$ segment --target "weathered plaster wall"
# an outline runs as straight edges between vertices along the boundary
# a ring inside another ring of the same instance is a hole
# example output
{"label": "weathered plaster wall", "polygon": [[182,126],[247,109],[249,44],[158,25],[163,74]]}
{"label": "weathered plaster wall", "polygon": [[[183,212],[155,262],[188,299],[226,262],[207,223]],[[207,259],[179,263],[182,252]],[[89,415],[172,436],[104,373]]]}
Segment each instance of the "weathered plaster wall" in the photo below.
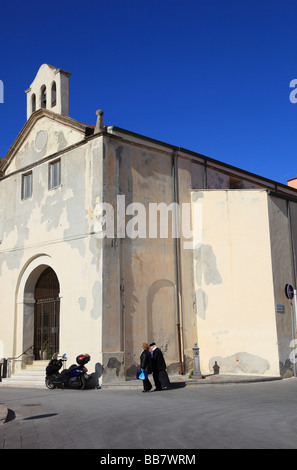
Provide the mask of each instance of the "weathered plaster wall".
{"label": "weathered plaster wall", "polygon": [[[296,337],[296,326],[294,300],[290,303],[285,294],[285,284],[296,285],[295,281],[293,261],[293,242],[296,241],[296,221],[293,216],[296,215],[296,204],[277,197],[269,197],[269,214],[271,245],[273,276],[275,304],[283,305],[283,312],[275,312],[278,337],[279,361],[280,372],[282,376],[290,376],[294,374],[293,359],[291,354],[294,350],[294,341]],[[292,220],[292,235],[290,226]],[[291,218],[289,210],[291,207]]]}
{"label": "weathered plaster wall", "polygon": [[[112,139],[106,141],[105,157],[106,161],[106,181],[104,199],[115,207],[115,224],[117,224],[117,206],[116,195],[125,195],[125,207],[132,203],[142,203],[147,212],[147,237],[131,239],[127,236],[110,240],[106,239],[104,247],[104,315],[103,324],[104,336],[103,341],[106,354],[105,365],[110,368],[118,367],[118,376],[124,373],[129,377],[134,377],[139,364],[142,343],[154,341],[163,349],[169,369],[178,368],[176,316],[176,283],[175,260],[175,242],[172,238],[166,239],[150,239],[148,235],[149,225],[149,203],[171,203],[173,199],[172,159],[170,154],[156,152],[147,148]],[[125,216],[125,227],[137,214],[136,210]]]}
{"label": "weathered plaster wall", "polygon": [[0,309],[1,321],[0,339],[4,344],[4,357],[20,355],[23,351],[24,314],[33,307],[23,300],[30,280],[39,266],[38,262],[52,266],[58,277],[60,284],[61,307],[60,314],[60,353],[66,352],[70,363],[74,362],[77,354],[87,352],[93,357],[89,368],[94,368],[96,363],[102,361],[101,327],[102,313],[102,241],[97,239],[93,233],[96,220],[94,210],[98,199],[102,199],[102,170],[103,154],[102,138],[98,137],[61,155],[61,186],[53,190],[48,189],[48,162],[33,167],[33,196],[29,199],[21,201],[21,173],[16,173],[0,181],[0,197],[1,203],[0,214],[1,226],[0,265],[1,287],[2,292]]}
{"label": "weathered plaster wall", "polygon": [[[188,234],[184,232],[181,226],[179,250],[180,254],[180,272],[181,281],[180,294],[181,316],[181,336],[183,353],[184,369],[184,373],[189,373],[193,368],[193,352],[192,348],[197,341],[197,323],[195,295],[193,265],[193,250],[186,248],[186,244],[193,238],[188,238]],[[192,176],[192,168],[195,166],[195,174],[203,189],[203,166],[193,164],[191,160],[181,153],[177,161],[178,169],[178,196],[180,209],[185,204],[191,207],[191,188],[193,183]],[[188,230],[192,230],[193,226],[186,224],[182,213],[181,221],[182,227],[184,223]],[[191,219],[190,210],[189,211],[189,223]]]}
{"label": "weathered plaster wall", "polygon": [[258,181],[256,175],[249,176],[235,169],[230,170],[230,169],[219,167],[218,164],[200,161],[195,159],[191,163],[191,189],[260,189],[264,186],[267,187],[271,187],[271,189],[275,189],[273,183],[268,181],[262,182]]}
{"label": "weathered plaster wall", "polygon": [[196,308],[198,324],[198,344],[200,348],[201,369],[205,374],[212,373],[216,360],[221,373],[240,373],[278,375],[279,371],[275,308],[273,287],[267,197],[267,191],[222,191],[213,191],[196,191],[192,193],[192,202],[202,204],[202,241],[194,252],[194,267],[196,299]]}

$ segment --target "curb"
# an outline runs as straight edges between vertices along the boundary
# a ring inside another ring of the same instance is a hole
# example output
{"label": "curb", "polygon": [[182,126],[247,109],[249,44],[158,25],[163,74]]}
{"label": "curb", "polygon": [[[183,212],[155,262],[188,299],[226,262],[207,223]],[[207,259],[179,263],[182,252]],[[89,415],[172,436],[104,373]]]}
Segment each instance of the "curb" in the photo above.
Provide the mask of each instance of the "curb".
{"label": "curb", "polygon": [[214,384],[240,384],[255,383],[275,381],[283,380],[283,378],[281,377],[248,377],[250,378],[242,377],[230,378],[225,377],[227,378],[222,378],[219,380],[214,380],[211,378],[209,379],[205,378],[193,380],[190,379],[185,381],[186,386],[187,385],[193,385]]}

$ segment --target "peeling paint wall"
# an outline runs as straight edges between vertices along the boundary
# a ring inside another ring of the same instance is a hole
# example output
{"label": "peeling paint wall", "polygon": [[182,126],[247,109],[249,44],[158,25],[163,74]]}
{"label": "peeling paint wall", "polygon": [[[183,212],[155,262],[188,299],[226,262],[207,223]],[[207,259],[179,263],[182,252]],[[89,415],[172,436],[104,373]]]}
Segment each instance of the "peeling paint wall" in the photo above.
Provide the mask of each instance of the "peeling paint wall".
{"label": "peeling paint wall", "polygon": [[[102,361],[102,240],[98,240],[94,234],[94,225],[96,221],[94,211],[98,198],[102,200],[103,185],[102,180],[103,147],[102,138],[98,137],[61,155],[61,184],[58,188],[49,190],[48,183],[49,161],[39,164],[33,167],[33,190],[32,197],[21,201],[21,171],[3,179],[0,184],[0,198],[1,202],[0,215],[1,222],[0,269],[2,295],[0,301],[1,322],[0,339],[4,344],[4,357],[20,355],[24,349],[24,336],[28,337],[28,324],[26,318],[32,319],[33,304],[27,301],[26,296],[32,297],[31,291],[26,291],[29,280],[33,279],[40,262],[44,266],[49,265],[56,271],[60,285],[60,353],[66,352],[70,363],[75,362],[75,358],[78,354],[88,352],[92,358],[90,369],[95,368],[95,364]],[[35,153],[26,155],[26,161],[34,161]],[[54,132],[52,128],[47,130],[54,139]]]}
{"label": "peeling paint wall", "polygon": [[68,147],[81,141],[84,137],[84,133],[77,130],[70,126],[63,126],[54,120],[47,117],[38,119],[31,131],[22,144],[15,157],[11,162],[6,171],[6,175],[31,165],[50,155],[54,154]]}
{"label": "peeling paint wall", "polygon": [[[126,238],[104,239],[104,289],[103,322],[104,366],[107,374],[115,358],[121,363],[118,376],[135,377],[143,342],[156,341],[164,353],[168,366],[178,363],[176,321],[176,285],[174,240],[141,238]],[[173,199],[172,162],[170,155],[163,155],[147,149],[114,140],[106,140],[105,159],[106,164],[104,200],[115,207],[115,225],[117,221],[117,194],[124,195],[126,207],[133,202],[142,203],[147,209],[150,202],[160,202],[171,203]],[[125,227],[133,216],[125,215]]]}
{"label": "peeling paint wall", "polygon": [[[221,168],[217,163],[209,163],[206,161],[201,161],[193,160],[191,163],[190,175],[191,173],[191,189],[255,189],[259,189],[263,188],[263,182],[257,181],[257,178],[242,173],[236,169],[232,170],[232,171]],[[271,187],[271,189],[275,189],[272,182],[269,183],[265,182],[264,187]]]}

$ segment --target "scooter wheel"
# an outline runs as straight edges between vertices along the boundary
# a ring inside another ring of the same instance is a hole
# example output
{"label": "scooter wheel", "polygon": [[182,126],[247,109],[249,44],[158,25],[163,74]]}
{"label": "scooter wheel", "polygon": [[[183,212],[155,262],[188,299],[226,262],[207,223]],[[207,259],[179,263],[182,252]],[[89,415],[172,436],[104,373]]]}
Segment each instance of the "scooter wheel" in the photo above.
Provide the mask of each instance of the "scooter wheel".
{"label": "scooter wheel", "polygon": [[86,380],[83,376],[79,376],[79,383],[80,381],[79,389],[82,390],[85,388],[86,384]]}
{"label": "scooter wheel", "polygon": [[53,389],[57,387],[47,378],[49,377],[46,377],[45,382],[45,384],[48,389]]}

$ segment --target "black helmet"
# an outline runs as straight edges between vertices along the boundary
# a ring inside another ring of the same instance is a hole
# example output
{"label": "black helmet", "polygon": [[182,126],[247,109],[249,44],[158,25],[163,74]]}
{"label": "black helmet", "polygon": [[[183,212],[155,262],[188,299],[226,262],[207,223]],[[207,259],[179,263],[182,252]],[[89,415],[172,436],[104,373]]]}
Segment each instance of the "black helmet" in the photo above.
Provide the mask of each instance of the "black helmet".
{"label": "black helmet", "polygon": [[76,361],[79,365],[83,365],[89,362],[91,358],[89,354],[82,354],[78,356],[77,355]]}

